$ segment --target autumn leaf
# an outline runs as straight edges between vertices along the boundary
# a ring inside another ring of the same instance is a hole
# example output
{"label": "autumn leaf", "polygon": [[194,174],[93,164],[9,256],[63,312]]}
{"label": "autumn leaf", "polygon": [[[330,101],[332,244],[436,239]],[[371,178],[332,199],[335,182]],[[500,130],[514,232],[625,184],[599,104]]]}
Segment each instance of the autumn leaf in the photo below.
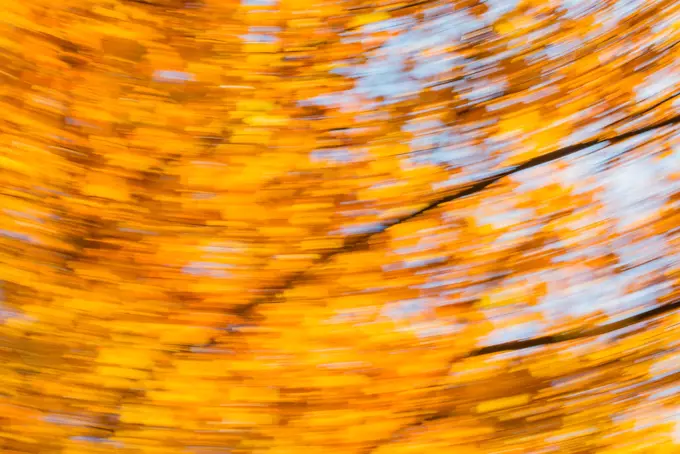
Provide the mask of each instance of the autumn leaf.
{"label": "autumn leaf", "polygon": [[390,18],[390,15],[386,12],[382,11],[378,12],[371,12],[373,13],[362,14],[355,17],[348,23],[348,27],[353,28],[359,27],[370,24],[383,21]]}
{"label": "autumn leaf", "polygon": [[530,400],[529,394],[523,394],[521,395],[506,397],[502,398],[483,402],[478,405],[476,409],[478,413],[484,413],[510,408],[527,404]]}

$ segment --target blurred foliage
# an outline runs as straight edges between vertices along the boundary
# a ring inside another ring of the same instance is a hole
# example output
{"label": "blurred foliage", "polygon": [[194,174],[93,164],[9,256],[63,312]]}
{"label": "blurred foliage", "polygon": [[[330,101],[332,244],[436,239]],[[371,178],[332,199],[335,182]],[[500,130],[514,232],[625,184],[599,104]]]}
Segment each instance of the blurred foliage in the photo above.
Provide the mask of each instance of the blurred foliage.
{"label": "blurred foliage", "polygon": [[0,450],[4,453],[284,454],[309,453],[677,453],[679,225],[680,5],[676,0],[431,0],[392,2],[349,0],[28,0],[4,2],[0,9],[0,197],[1,201]]}

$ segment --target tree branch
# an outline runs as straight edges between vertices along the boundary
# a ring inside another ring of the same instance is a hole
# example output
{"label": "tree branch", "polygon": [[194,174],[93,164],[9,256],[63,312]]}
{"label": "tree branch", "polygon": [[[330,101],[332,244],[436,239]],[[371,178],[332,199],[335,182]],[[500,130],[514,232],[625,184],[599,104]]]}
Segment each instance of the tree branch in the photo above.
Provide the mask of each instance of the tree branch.
{"label": "tree branch", "polygon": [[504,352],[520,350],[550,345],[564,342],[598,336],[626,328],[633,325],[647,321],[660,316],[674,311],[680,308],[680,299],[679,299],[668,304],[662,305],[621,320],[614,322],[589,328],[571,330],[560,333],[523,340],[513,341],[480,348],[471,352],[467,357],[475,357]]}
{"label": "tree branch", "polygon": [[622,123],[627,120],[635,119],[641,117],[654,110],[663,104],[676,98],[680,96],[680,92],[676,92],[662,99],[650,106],[637,113],[625,117],[611,124],[610,126],[618,125]]}
{"label": "tree branch", "polygon": [[259,305],[272,302],[283,292],[291,288],[307,276],[317,266],[324,264],[337,255],[351,252],[359,246],[367,244],[368,240],[374,236],[385,232],[396,225],[402,224],[427,213],[445,204],[480,193],[493,184],[504,178],[535,167],[561,159],[598,145],[618,143],[645,133],[680,123],[680,113],[665,120],[613,136],[604,136],[576,144],[567,146],[528,160],[519,165],[507,168],[494,175],[482,179],[466,187],[447,195],[442,196],[429,202],[423,207],[406,215],[387,222],[366,233],[347,238],[343,246],[322,255],[307,268],[292,275],[279,287],[271,290],[269,294],[257,299],[246,305],[242,306],[235,313],[246,318],[252,316],[252,311]]}
{"label": "tree branch", "polygon": [[[469,358],[510,351],[515,351],[597,336],[625,328],[635,324],[641,323],[671,312],[680,308],[680,299],[669,304],[663,305],[618,321],[590,328],[568,331],[558,334],[519,341],[515,341],[484,347],[473,351],[465,357]],[[450,417],[452,412],[450,408],[444,408],[423,416],[401,427],[390,436],[369,447],[363,454],[370,454],[385,444],[393,441],[408,430],[423,426],[429,422],[440,420]],[[453,358],[449,363],[449,370],[451,364],[461,358]],[[612,359],[611,364],[617,361]]]}

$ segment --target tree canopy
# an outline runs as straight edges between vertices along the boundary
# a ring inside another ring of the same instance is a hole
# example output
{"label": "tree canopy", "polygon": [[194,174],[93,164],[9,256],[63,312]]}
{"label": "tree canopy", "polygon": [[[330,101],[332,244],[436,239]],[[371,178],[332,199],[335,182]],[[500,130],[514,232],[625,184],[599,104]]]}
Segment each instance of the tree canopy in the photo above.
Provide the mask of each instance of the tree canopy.
{"label": "tree canopy", "polygon": [[0,451],[4,453],[274,454],[545,453],[645,453],[678,451],[680,187],[680,3],[674,0],[384,0],[25,0],[0,5],[0,206],[2,210],[0,234]]}

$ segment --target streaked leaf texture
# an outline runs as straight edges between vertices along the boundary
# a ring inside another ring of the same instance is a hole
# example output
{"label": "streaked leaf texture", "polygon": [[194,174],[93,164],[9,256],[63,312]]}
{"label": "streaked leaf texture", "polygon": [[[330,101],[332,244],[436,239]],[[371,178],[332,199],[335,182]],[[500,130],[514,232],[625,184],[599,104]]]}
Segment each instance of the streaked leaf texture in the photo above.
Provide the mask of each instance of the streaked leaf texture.
{"label": "streaked leaf texture", "polygon": [[0,267],[0,451],[9,453],[308,454],[491,453],[680,453],[678,421],[679,187],[680,3],[669,0],[422,0],[369,2],[362,0],[29,0],[0,5]]}

